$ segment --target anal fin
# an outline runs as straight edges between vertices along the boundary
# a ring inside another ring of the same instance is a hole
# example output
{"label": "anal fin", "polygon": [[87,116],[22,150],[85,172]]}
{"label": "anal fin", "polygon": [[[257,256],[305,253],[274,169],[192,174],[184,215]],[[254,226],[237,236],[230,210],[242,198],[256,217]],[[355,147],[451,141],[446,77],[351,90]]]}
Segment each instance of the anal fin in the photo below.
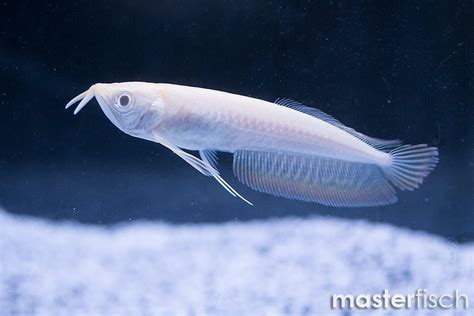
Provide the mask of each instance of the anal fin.
{"label": "anal fin", "polygon": [[281,197],[319,203],[324,205],[340,207],[355,207],[385,205],[395,203],[397,199],[393,186],[385,179],[383,171],[377,165],[351,162],[318,156],[290,152],[239,150],[234,153],[233,171],[236,176],[240,181],[255,190]]}

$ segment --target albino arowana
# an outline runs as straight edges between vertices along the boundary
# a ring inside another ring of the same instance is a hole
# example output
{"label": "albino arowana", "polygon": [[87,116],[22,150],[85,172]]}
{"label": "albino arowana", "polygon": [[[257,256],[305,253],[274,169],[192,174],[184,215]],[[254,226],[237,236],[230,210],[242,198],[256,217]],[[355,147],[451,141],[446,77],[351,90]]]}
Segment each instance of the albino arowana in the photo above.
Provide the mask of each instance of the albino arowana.
{"label": "albino arowana", "polygon": [[[233,153],[233,170],[238,180],[255,190],[286,198],[315,202],[329,206],[348,207],[386,205],[398,201],[394,187],[404,190],[412,190],[418,187],[438,163],[438,149],[424,145],[403,145],[397,140],[385,140],[369,137],[346,126],[327,114],[289,99],[279,99],[275,103],[214,90],[168,84],[137,82],[123,82],[125,83],[95,84],[69,102],[66,108],[81,100],[74,112],[76,115],[94,96],[105,114],[114,125],[127,134],[164,145],[203,174],[214,178],[231,194],[251,204],[223,179],[217,169],[216,151]],[[185,151],[199,151],[199,158]]]}

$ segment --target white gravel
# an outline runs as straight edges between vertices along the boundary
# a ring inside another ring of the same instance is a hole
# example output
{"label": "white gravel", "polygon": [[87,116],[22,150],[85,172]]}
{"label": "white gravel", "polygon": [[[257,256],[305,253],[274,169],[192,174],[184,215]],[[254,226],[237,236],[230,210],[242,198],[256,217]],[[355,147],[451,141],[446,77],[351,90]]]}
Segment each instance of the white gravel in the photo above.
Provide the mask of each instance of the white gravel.
{"label": "white gravel", "polygon": [[406,315],[452,315],[453,311],[406,310],[397,312],[387,310],[343,311],[330,309],[330,294],[352,294],[381,293],[383,289],[389,289],[390,293],[413,294],[418,287],[434,294],[451,294],[455,288],[470,298],[470,310],[457,310],[457,315],[474,315],[474,245],[455,245],[435,236],[381,224],[317,217],[305,220],[289,218],[241,223],[180,225],[174,225],[157,222],[138,222],[107,227],[61,222],[53,222],[35,218],[16,216],[0,211],[0,315],[252,315]]}

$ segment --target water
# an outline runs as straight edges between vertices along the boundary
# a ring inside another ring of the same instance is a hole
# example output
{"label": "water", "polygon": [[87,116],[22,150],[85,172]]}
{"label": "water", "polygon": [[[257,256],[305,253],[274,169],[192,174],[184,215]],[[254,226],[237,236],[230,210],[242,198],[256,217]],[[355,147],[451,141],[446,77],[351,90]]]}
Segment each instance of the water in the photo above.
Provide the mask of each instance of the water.
{"label": "water", "polygon": [[[250,313],[313,315],[315,310],[327,311],[329,295],[336,290],[358,293],[388,288],[406,295],[423,286],[430,286],[433,292],[453,289],[474,282],[472,246],[474,232],[473,95],[474,51],[472,35],[473,4],[408,2],[363,4],[336,2],[292,4],[283,1],[251,2],[222,1],[218,3],[95,1],[77,3],[12,1],[1,2],[0,37],[0,202],[1,208],[0,249],[1,307],[12,314],[104,314],[130,295],[138,313],[157,313],[156,304],[165,312],[205,314]],[[399,203],[388,207],[341,209],[277,198],[250,190],[233,179],[230,155],[219,155],[223,176],[256,206],[251,207],[231,197],[211,179],[202,176],[162,146],[126,136],[112,125],[94,102],[75,117],[62,109],[69,99],[96,82],[115,82],[132,80],[175,83],[227,91],[271,101],[285,96],[319,108],[359,131],[378,138],[398,138],[407,143],[427,143],[440,149],[440,164],[417,191],[399,193]],[[340,274],[336,264],[346,264],[345,274],[365,274],[367,266],[350,258],[354,250],[367,255],[369,267],[383,259],[397,264],[374,267],[381,278],[366,280],[361,276],[342,286],[331,276]],[[303,282],[299,291],[282,290],[277,286],[260,286],[269,274],[283,286],[297,286],[299,280],[318,275],[328,276],[313,283]],[[223,252],[232,257],[235,267],[219,261],[216,265],[193,267]],[[73,262],[79,262],[89,282],[84,288],[74,276]],[[171,263],[165,276],[159,251],[173,260],[188,262],[174,269]],[[146,295],[137,283],[128,291],[121,284],[133,282],[127,276],[129,272],[148,285]],[[186,291],[178,274],[204,291],[197,296]],[[277,252],[291,264],[291,270],[270,253],[281,242]],[[347,245],[348,252],[328,246],[330,240]],[[137,254],[141,263],[127,261],[130,254]],[[451,282],[447,276],[459,270],[459,277]],[[447,273],[428,272],[443,266]],[[169,239],[176,234],[184,234],[174,243]],[[242,281],[226,276],[230,274],[242,275]],[[228,253],[226,240],[235,252]],[[396,252],[389,252],[401,240]],[[286,236],[275,239],[282,230]],[[228,303],[235,296],[237,304]]]}

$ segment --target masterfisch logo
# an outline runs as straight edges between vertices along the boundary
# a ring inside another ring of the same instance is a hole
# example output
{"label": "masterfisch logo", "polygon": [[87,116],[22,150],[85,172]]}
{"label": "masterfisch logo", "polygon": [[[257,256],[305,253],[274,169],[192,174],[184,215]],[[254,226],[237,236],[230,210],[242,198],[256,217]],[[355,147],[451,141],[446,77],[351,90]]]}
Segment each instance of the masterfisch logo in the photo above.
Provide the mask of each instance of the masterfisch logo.
{"label": "masterfisch logo", "polygon": [[469,299],[467,295],[462,294],[456,289],[450,294],[429,294],[426,289],[417,289],[414,294],[391,294],[388,289],[384,289],[381,294],[360,294],[356,295],[348,294],[335,294],[331,295],[331,308],[334,309],[469,309]]}

